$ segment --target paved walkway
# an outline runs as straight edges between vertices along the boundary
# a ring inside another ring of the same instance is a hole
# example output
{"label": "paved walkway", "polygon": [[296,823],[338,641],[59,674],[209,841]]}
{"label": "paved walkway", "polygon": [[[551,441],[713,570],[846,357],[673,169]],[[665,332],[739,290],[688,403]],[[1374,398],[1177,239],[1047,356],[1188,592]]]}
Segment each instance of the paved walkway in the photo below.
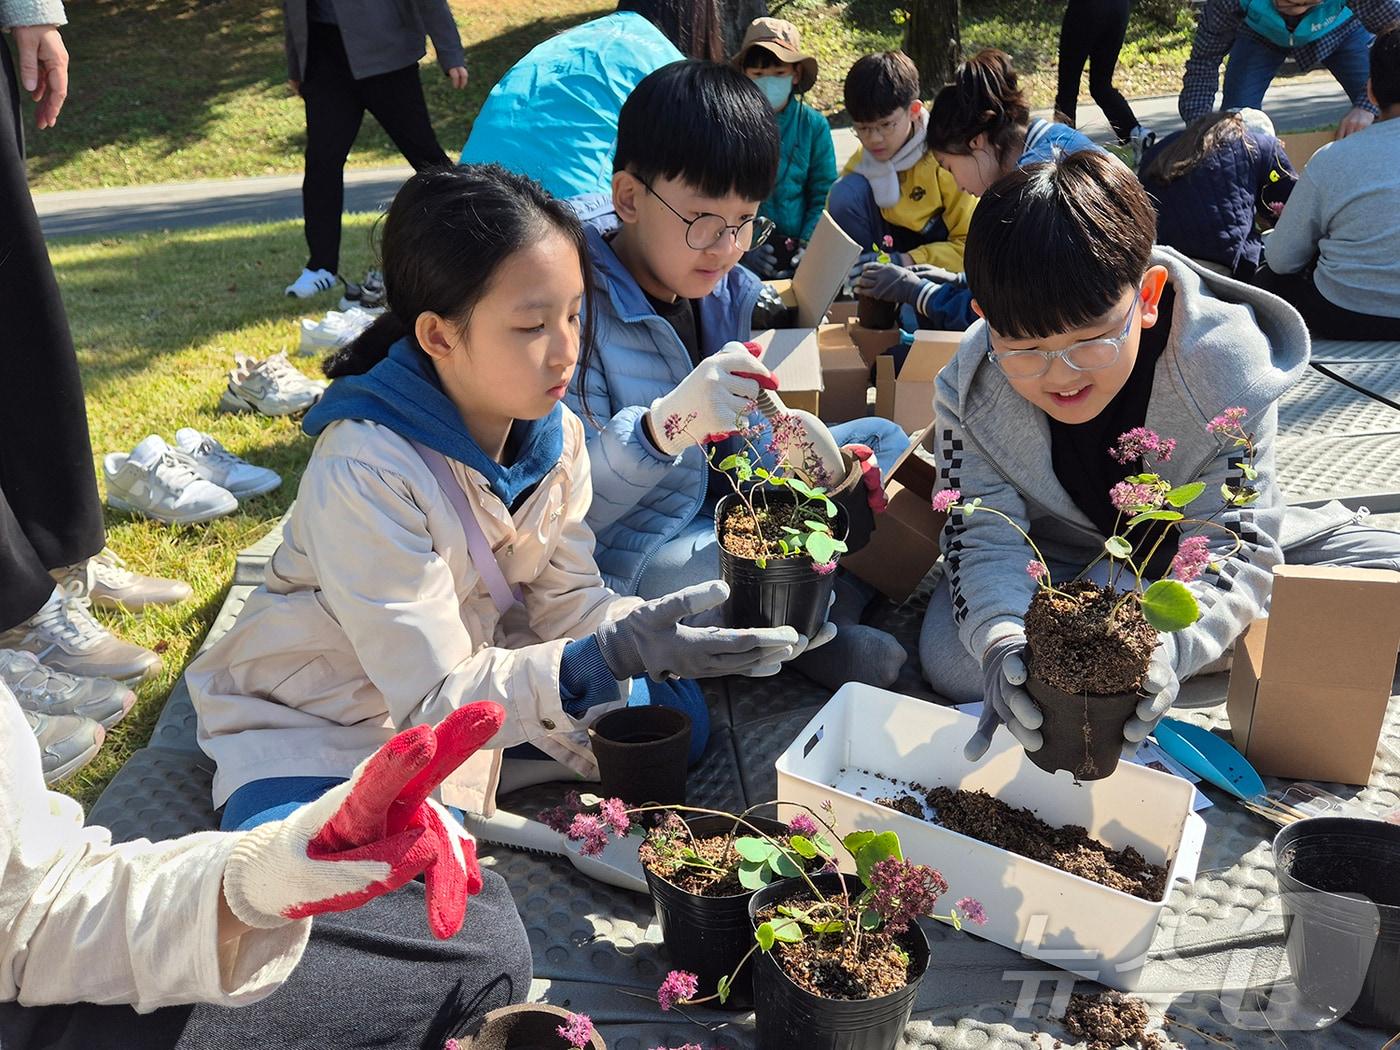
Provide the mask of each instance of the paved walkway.
{"label": "paved walkway", "polygon": [[[50,236],[107,234],[145,230],[201,227],[230,222],[259,222],[301,218],[300,174],[109,189],[56,192],[35,195],[44,230]],[[1281,130],[1308,130],[1337,122],[1350,106],[1344,94],[1329,74],[1277,81],[1265,99],[1265,109]],[[384,208],[412,169],[404,166],[349,170],[346,175],[345,207],[348,212],[376,211]],[[1176,111],[1176,95],[1133,100],[1140,121],[1162,133],[1181,128]],[[1080,104],[1080,128],[1099,141],[1110,141],[1113,136],[1099,109],[1091,104]],[[839,165],[844,164],[857,146],[853,132],[847,127],[833,131]]]}

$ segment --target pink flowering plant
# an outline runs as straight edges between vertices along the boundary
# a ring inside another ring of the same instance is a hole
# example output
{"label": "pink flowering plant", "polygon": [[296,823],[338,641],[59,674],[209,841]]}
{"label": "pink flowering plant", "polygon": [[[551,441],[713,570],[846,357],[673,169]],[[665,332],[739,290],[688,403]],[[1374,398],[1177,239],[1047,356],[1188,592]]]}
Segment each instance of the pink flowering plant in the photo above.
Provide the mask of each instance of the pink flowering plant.
{"label": "pink flowering plant", "polygon": [[[837,479],[831,478],[800,415],[780,411],[771,418],[768,427],[748,424],[747,418],[736,419],[737,429],[731,433],[706,435],[697,442],[712,469],[719,471],[730,485],[751,521],[762,550],[754,560],[762,569],[770,558],[810,557],[816,571],[825,575],[835,570],[838,556],[848,550],[845,541],[836,537],[831,524],[838,514],[837,506],[827,494]],[[692,420],[673,415],[662,423],[669,439],[688,434]],[[789,493],[796,511],[777,515],[768,497],[779,491]],[[715,445],[732,437],[740,440],[739,450],[722,457]],[[749,411],[758,411],[755,403]]]}
{"label": "pink flowering plant", "polygon": [[[1140,463],[1144,469],[1111,486],[1108,499],[1117,513],[1115,527],[1093,565],[1107,557],[1110,561],[1109,587],[1123,592],[1109,613],[1110,623],[1129,601],[1135,600],[1146,621],[1159,632],[1181,631],[1199,619],[1200,607],[1187,585],[1199,578],[1213,562],[1208,538],[1197,530],[1216,528],[1228,533],[1234,545],[1229,554],[1240,548],[1239,538],[1228,528],[1210,518],[1188,518],[1185,511],[1205,493],[1205,482],[1195,481],[1173,487],[1155,468],[1171,459],[1177,443],[1141,426],[1121,435],[1109,452],[1120,464]],[[1222,507],[1244,507],[1257,500],[1259,493],[1249,484],[1258,477],[1254,464],[1255,442],[1244,428],[1245,408],[1232,407],[1208,423],[1207,430],[1226,438],[1243,451],[1240,469],[1244,484],[1221,486]],[[958,510],[966,516],[987,512],[1001,517],[1025,539],[1034,556],[1025,569],[1043,592],[1064,596],[1065,591],[1053,583],[1045,558],[1027,532],[1003,512],[983,504],[980,497],[964,502],[960,490],[941,490],[933,496],[933,509],[942,512]],[[1174,528],[1181,534],[1175,555],[1162,579],[1146,580],[1154,557]],[[1151,543],[1134,544],[1135,534],[1148,537]],[[1154,523],[1161,523],[1154,539],[1148,534]],[[1075,577],[1081,580],[1092,564]]]}
{"label": "pink flowering plant", "polygon": [[[648,833],[648,843],[667,851],[679,865],[703,870],[717,867],[701,855],[689,826],[679,817],[680,813],[725,817],[748,833],[735,837],[739,882],[746,890],[759,890],[778,879],[797,879],[805,883],[806,896],[797,902],[778,905],[776,918],[758,925],[754,944],[728,976],[721,978],[714,992],[698,999],[698,977],[683,970],[670,971],[656,996],[663,1010],[728,998],[734,978],[756,951],[772,951],[776,943],[795,944],[811,938],[828,947],[848,942],[858,952],[862,937],[879,930],[895,936],[906,932],[921,915],[961,928],[965,920],[980,926],[987,921],[984,909],[975,898],[963,897],[945,914],[938,914],[936,903],[948,890],[948,883],[935,868],[905,860],[897,833],[860,830],[840,835],[829,802],[819,811],[797,803],[785,803],[797,811],[781,835],[771,835],[748,820],[756,806],[737,814],[692,806],[626,808],[616,800],[603,800],[596,816],[579,812],[570,819],[566,834],[585,854],[601,852],[609,834],[624,835],[636,827],[631,818],[646,812],[666,812],[665,819]],[[857,874],[855,879],[843,878],[841,893],[823,893],[813,880],[812,871],[838,871],[838,857]],[[550,813],[555,827],[563,826],[563,815]]]}
{"label": "pink flowering plant", "polygon": [[591,1044],[594,1034],[594,1027],[589,1016],[582,1014],[568,1013],[564,1024],[557,1027],[556,1032],[565,1043],[570,1050],[586,1050]]}

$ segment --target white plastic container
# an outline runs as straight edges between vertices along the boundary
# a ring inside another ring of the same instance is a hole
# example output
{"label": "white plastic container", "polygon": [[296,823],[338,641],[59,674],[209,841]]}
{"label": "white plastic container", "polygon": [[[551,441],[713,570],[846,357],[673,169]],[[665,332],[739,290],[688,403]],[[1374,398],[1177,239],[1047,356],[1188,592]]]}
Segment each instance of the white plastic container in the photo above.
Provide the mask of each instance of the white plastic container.
{"label": "white plastic container", "polygon": [[[948,903],[970,895],[984,904],[988,924],[963,929],[1034,958],[1125,992],[1135,988],[1167,896],[1175,880],[1195,880],[1205,829],[1204,821],[1192,812],[1193,786],[1180,778],[1130,763],[1121,763],[1112,777],[1076,785],[1067,771],[1051,775],[1034,766],[1009,734],[999,733],[988,753],[975,764],[962,756],[977,720],[951,708],[849,682],[820,710],[777,761],[778,799],[819,808],[825,799],[833,802],[839,830],[893,830],[899,834],[906,858],[938,868],[949,884]],[[873,802],[892,786],[886,780],[984,791],[1013,806],[1029,809],[1052,826],[1081,825],[1095,838],[1113,848],[1135,847],[1147,861],[1168,866],[1169,876],[1162,901],[1148,901],[991,846]]]}

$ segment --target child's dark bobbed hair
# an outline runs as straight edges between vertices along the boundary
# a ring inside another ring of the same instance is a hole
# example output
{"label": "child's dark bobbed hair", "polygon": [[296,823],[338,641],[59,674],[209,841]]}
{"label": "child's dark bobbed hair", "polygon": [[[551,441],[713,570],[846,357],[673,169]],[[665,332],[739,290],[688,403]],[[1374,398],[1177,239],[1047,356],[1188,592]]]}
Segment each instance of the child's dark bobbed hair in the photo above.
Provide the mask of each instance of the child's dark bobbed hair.
{"label": "child's dark bobbed hair", "polygon": [[[323,369],[330,378],[365,373],[386,356],[391,345],[404,337],[412,339],[416,319],[428,311],[465,326],[506,258],[554,230],[577,250],[586,297],[593,286],[591,264],[581,223],[570,206],[548,194],[537,182],[493,164],[433,168],[413,174],[395,195],[382,227],[381,250],[387,310],[363,335],[328,359]],[[592,349],[591,312],[586,309],[577,370],[587,369]]]}
{"label": "child's dark bobbed hair", "polygon": [[925,142],[930,150],[957,155],[967,155],[972,152],[969,143],[984,132],[999,162],[1014,141],[1023,135],[1029,124],[1030,112],[1023,93],[1019,88],[1010,55],[995,49],[984,49],[958,66],[952,83],[941,89],[932,103]]}
{"label": "child's dark bobbed hair", "polygon": [[894,112],[906,109],[919,97],[920,82],[918,69],[910,58],[901,51],[887,51],[863,56],[855,62],[848,72],[843,85],[843,100],[851,120],[858,123],[873,123],[889,117]]}
{"label": "child's dark bobbed hair", "polygon": [[1149,266],[1156,230],[1156,214],[1148,194],[1126,166],[1106,153],[1085,150],[1015,170],[993,186],[974,209],[965,245],[965,270],[969,288],[990,327],[999,334],[1014,339],[1049,338],[1093,324],[1114,308],[1128,288],[1136,286]]}
{"label": "child's dark bobbed hair", "polygon": [[1396,21],[1378,34],[1370,49],[1370,83],[1377,105],[1383,110],[1400,103],[1400,21]]}
{"label": "child's dark bobbed hair", "polygon": [[648,185],[661,178],[680,180],[705,197],[721,198],[733,193],[747,200],[766,201],[773,189],[778,172],[780,137],[771,105],[749,78],[729,65],[685,60],[664,66],[645,77],[631,93],[620,110],[614,172],[627,171]]}
{"label": "child's dark bobbed hair", "polygon": [[687,57],[711,61],[723,61],[724,47],[721,17],[715,0],[619,0],[616,10],[640,14],[651,22]]}

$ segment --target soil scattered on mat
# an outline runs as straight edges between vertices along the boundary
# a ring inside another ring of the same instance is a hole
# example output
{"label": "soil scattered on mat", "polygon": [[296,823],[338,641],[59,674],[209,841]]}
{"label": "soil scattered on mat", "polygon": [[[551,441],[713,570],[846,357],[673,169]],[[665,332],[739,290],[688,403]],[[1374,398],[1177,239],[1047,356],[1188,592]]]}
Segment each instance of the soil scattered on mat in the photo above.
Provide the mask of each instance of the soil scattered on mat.
{"label": "soil scattered on mat", "polygon": [[[854,940],[835,934],[808,934],[803,941],[795,944],[776,942],[774,951],[778,964],[795,983],[810,993],[830,999],[863,1000],[890,994],[908,985],[912,940],[919,935],[911,931],[895,936],[883,931],[861,932],[857,953]],[[776,905],[758,912],[759,921],[774,921],[780,918]],[[783,902],[804,910],[815,903],[809,895]]]}
{"label": "soil scattered on mat", "polygon": [[936,812],[935,823],[989,844],[1150,901],[1160,900],[1166,889],[1167,868],[1147,862],[1132,846],[1117,851],[1090,837],[1081,825],[1051,826],[1026,809],[1014,808],[982,791],[962,791],[938,786],[929,793],[928,802]]}
{"label": "soil scattered on mat", "polygon": [[1122,597],[1112,589],[1085,582],[1067,585],[1055,593],[1039,587],[1031,603],[1024,622],[1034,673],[1047,684],[1068,693],[1107,696],[1139,689],[1158,639],[1156,630],[1145,620],[1135,597],[1130,597],[1113,612]]}
{"label": "soil scattered on mat", "polygon": [[1165,1050],[1169,1045],[1158,1032],[1148,1032],[1149,1016],[1145,1003],[1115,991],[1109,991],[1095,995],[1073,994],[1061,1022],[1071,1035],[1087,1041],[1088,1050],[1113,1050],[1125,1046],[1139,1050]]}
{"label": "soil scattered on mat", "polygon": [[812,531],[803,526],[804,519],[821,517],[820,509],[811,506],[804,510],[789,502],[778,502],[765,506],[760,496],[756,496],[755,513],[767,539],[759,535],[754,519],[742,504],[729,508],[717,531],[719,541],[726,550],[739,557],[777,559],[799,555],[784,555],[777,543],[777,537],[784,536],[783,527],[788,526],[806,533]]}
{"label": "soil scattered on mat", "polygon": [[919,819],[926,819],[925,811],[921,802],[913,796],[908,794],[900,794],[902,795],[881,797],[874,800],[876,804],[880,805]]}

